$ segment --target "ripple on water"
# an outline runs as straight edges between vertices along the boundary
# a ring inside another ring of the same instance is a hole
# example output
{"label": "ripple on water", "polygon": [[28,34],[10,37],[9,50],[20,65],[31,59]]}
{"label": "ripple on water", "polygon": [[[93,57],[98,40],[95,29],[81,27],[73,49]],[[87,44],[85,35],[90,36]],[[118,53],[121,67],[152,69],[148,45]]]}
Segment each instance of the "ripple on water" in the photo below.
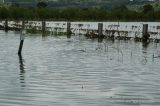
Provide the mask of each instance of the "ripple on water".
{"label": "ripple on water", "polygon": [[158,82],[160,81],[159,64],[159,58],[155,58],[153,62],[152,56],[154,52],[156,56],[160,45],[149,44],[147,48],[143,48],[141,43],[137,42],[127,41],[129,42],[121,41],[117,41],[113,42],[107,41],[108,50],[105,50],[105,46],[104,43],[100,43],[75,36],[73,36],[70,40],[65,37],[55,37],[47,36],[49,37],[33,36],[27,36],[24,43],[23,52],[22,56],[20,57],[17,56],[17,48],[19,44],[19,34],[14,34],[14,32],[9,32],[7,33],[0,31],[0,76],[0,106],[29,106],[27,105],[36,106],[65,106],[63,105],[70,106],[118,106],[130,105],[135,106],[158,106],[160,97],[160,85]]}

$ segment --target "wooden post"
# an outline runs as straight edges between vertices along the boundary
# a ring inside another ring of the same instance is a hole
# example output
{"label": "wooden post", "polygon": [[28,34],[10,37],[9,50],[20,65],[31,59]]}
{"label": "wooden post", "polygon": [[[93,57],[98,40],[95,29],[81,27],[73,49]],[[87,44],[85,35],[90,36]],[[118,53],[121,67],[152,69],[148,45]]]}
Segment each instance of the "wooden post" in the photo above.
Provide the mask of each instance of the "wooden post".
{"label": "wooden post", "polygon": [[103,23],[98,23],[98,35],[101,36],[103,35]]}
{"label": "wooden post", "polygon": [[5,31],[8,31],[8,19],[6,19],[5,22],[4,27]]}
{"label": "wooden post", "polygon": [[46,22],[44,21],[42,21],[42,36],[45,36],[46,28]]}
{"label": "wooden post", "polygon": [[70,38],[71,36],[71,23],[69,22],[67,22],[67,37]]}
{"label": "wooden post", "polygon": [[22,30],[25,29],[25,21],[23,19],[22,24]]}
{"label": "wooden post", "polygon": [[71,34],[71,23],[69,22],[67,22],[67,34]]}
{"label": "wooden post", "polygon": [[142,40],[143,42],[147,42],[147,40],[148,40],[150,36],[148,32],[148,24],[143,24],[143,30],[142,34],[143,34]]}
{"label": "wooden post", "polygon": [[20,38],[20,43],[18,53],[19,56],[21,56],[22,49],[23,47],[24,37],[25,31],[24,33],[25,29],[24,31],[25,27],[25,23],[26,22],[22,21],[22,28]]}
{"label": "wooden post", "polygon": [[148,24],[143,24],[143,36],[145,36],[148,32]]}
{"label": "wooden post", "polygon": [[19,46],[18,55],[21,55],[22,49],[23,48],[24,36],[25,32],[24,34],[23,30],[20,36],[20,45]]}
{"label": "wooden post", "polygon": [[46,29],[45,26],[46,28],[46,22],[44,21],[42,21],[42,32],[44,33]]}

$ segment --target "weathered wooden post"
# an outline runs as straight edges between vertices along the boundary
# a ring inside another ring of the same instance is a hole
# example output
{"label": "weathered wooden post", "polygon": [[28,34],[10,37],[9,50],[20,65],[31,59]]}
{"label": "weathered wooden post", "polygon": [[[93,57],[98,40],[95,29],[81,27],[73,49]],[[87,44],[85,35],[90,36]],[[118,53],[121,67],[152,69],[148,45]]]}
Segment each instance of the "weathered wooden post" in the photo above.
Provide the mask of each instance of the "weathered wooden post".
{"label": "weathered wooden post", "polygon": [[98,23],[98,35],[101,36],[103,35],[103,23]]}
{"label": "weathered wooden post", "polygon": [[71,32],[72,34],[71,29],[71,23],[69,22],[67,22],[67,38],[70,38],[71,36]]}
{"label": "weathered wooden post", "polygon": [[42,21],[42,36],[45,36],[46,30],[46,22],[44,21]]}
{"label": "weathered wooden post", "polygon": [[21,56],[21,54],[23,46],[24,39],[25,31],[24,33],[25,29],[24,31],[25,27],[25,23],[26,22],[22,21],[22,26],[20,38],[20,43],[18,53],[19,56]]}
{"label": "weathered wooden post", "polygon": [[8,19],[5,19],[4,27],[5,31],[8,31]]}
{"label": "weathered wooden post", "polygon": [[44,33],[46,29],[46,22],[44,21],[42,21],[42,32]]}
{"label": "weathered wooden post", "polygon": [[102,42],[104,37],[103,32],[103,23],[98,23],[98,42]]}
{"label": "weathered wooden post", "polygon": [[142,35],[143,33],[142,40],[143,42],[147,42],[147,40],[148,40],[150,36],[148,32],[148,24],[143,24],[143,30]]}
{"label": "weathered wooden post", "polygon": [[18,55],[21,55],[22,50],[23,46],[24,38],[25,32],[23,30],[20,36],[20,43],[18,53]]}
{"label": "weathered wooden post", "polygon": [[21,55],[21,53],[23,45],[24,40],[20,35],[20,43],[18,53],[18,55]]}
{"label": "weathered wooden post", "polygon": [[25,29],[25,21],[23,19],[22,24],[22,29]]}

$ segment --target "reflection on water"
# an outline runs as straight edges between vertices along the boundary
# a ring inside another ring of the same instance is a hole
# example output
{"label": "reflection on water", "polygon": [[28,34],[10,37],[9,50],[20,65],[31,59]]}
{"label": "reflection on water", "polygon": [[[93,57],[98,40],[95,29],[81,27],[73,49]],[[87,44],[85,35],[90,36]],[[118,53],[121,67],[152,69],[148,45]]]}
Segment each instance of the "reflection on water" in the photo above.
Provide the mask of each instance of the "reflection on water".
{"label": "reflection on water", "polygon": [[71,34],[67,34],[67,38],[71,38]]}
{"label": "reflection on water", "polygon": [[142,42],[142,45],[144,49],[147,49],[148,45],[149,47],[149,42]]}
{"label": "reflection on water", "polygon": [[149,45],[149,42],[142,42],[142,54],[143,52],[142,60],[141,61],[142,65],[146,65],[148,60],[147,59],[147,49]]}
{"label": "reflection on water", "polygon": [[[23,48],[23,55],[17,58],[17,51],[19,44],[19,34],[15,34],[12,32],[5,33],[0,31],[0,81],[0,106],[71,106],[129,106],[127,105],[136,106],[159,106],[160,94],[160,72],[159,73],[160,65],[160,60],[159,56],[160,44],[151,43],[144,47],[141,42],[114,40],[114,42],[105,39],[99,43],[97,39],[93,40],[87,39],[81,35],[77,36],[73,36],[69,39],[65,36],[44,36],[46,37],[38,36],[27,36]],[[154,61],[152,60],[154,53]]]}
{"label": "reflection on water", "polygon": [[19,76],[20,74],[20,79],[21,87],[25,87],[25,71],[24,64],[24,60],[21,54],[17,56],[19,56],[19,65],[20,73]]}

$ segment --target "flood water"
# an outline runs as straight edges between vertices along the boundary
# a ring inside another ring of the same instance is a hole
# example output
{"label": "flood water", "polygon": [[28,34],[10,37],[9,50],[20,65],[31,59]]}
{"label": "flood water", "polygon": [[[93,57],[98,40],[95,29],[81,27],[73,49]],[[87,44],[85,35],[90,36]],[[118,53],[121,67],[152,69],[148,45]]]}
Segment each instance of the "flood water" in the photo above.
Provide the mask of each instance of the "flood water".
{"label": "flood water", "polygon": [[151,43],[144,47],[141,42],[127,41],[103,41],[102,43],[84,38],[85,37],[79,35],[73,36],[69,39],[65,36],[49,36],[45,37],[35,35],[33,36],[27,35],[24,42],[22,57],[18,57],[17,53],[19,44],[19,33],[15,32],[8,32],[0,31],[0,106],[129,106],[160,106],[160,57],[160,43]]}

